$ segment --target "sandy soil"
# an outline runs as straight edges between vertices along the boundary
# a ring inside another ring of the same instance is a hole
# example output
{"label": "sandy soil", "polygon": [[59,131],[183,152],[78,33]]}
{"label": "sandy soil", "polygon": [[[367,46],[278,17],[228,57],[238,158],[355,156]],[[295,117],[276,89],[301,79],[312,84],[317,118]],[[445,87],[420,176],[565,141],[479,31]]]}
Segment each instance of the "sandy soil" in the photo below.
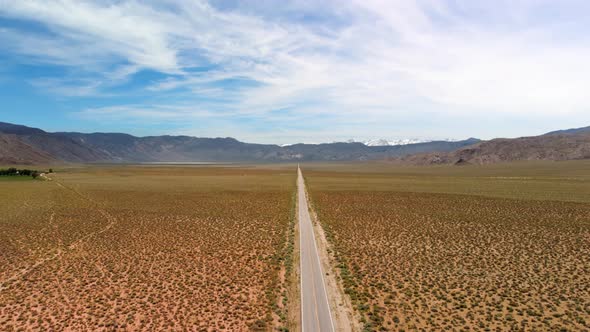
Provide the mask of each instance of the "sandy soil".
{"label": "sandy soil", "polygon": [[[0,191],[4,205],[0,207],[0,331],[111,331],[115,330],[178,331],[275,331],[274,314],[278,315],[282,327],[289,321],[280,314],[289,301],[282,301],[287,295],[288,275],[281,267],[286,254],[284,236],[289,224],[290,197],[293,190],[293,176],[257,170],[214,168],[159,168],[103,167],[80,169],[56,176],[51,182],[37,181],[3,184],[8,190]],[[288,300],[300,298],[296,288],[296,295],[289,295]]]}

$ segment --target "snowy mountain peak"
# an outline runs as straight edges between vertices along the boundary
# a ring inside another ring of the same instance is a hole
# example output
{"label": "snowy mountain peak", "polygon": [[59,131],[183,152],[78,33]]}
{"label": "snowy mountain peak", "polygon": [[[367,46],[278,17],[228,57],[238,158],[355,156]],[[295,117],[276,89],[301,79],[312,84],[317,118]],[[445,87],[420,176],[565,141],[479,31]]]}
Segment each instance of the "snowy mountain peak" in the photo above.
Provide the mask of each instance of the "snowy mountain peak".
{"label": "snowy mountain peak", "polygon": [[[387,146],[395,146],[412,144],[425,143],[436,141],[440,141],[453,142],[458,141],[453,139],[426,139],[416,138],[394,139],[385,139],[381,138],[379,139],[371,139],[362,141],[360,140],[350,139],[343,141],[332,141],[332,143],[360,143],[370,147]],[[285,147],[291,146],[295,144],[281,144],[278,146]],[[319,144],[317,143],[305,143],[308,144]]]}
{"label": "snowy mountain peak", "polygon": [[413,144],[424,143],[435,141],[446,141],[451,142],[456,140],[450,139],[424,139],[416,138],[394,139],[385,139],[381,138],[379,139],[371,139],[363,141],[359,141],[352,139],[345,141],[347,143],[361,143],[367,146],[375,147],[378,146],[392,146]]}
{"label": "snowy mountain peak", "polygon": [[410,144],[423,143],[432,141],[433,140],[418,139],[414,138],[412,139],[397,139],[393,140],[381,139],[376,139],[364,141],[363,143],[368,146],[386,146],[405,145]]}

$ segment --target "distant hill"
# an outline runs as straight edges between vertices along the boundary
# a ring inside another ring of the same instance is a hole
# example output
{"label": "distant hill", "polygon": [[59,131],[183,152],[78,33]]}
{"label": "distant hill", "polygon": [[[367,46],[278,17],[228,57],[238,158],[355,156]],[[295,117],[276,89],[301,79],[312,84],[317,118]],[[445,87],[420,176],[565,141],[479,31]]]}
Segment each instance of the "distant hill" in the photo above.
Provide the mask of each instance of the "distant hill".
{"label": "distant hill", "polygon": [[50,164],[57,161],[54,157],[27,144],[21,140],[16,135],[10,134],[0,134],[0,165],[15,164]]}
{"label": "distant hill", "polygon": [[201,138],[186,136],[160,136],[136,137],[131,135],[114,133],[95,133],[91,134],[73,133],[56,133],[61,136],[70,139],[79,144],[88,147],[104,156],[103,161],[118,162],[147,162],[170,161],[184,162],[197,161],[236,161],[269,160],[276,159],[280,148],[274,145],[252,144],[240,142],[232,138]]}
{"label": "distant hill", "polygon": [[0,133],[14,135],[20,141],[52,157],[53,159],[71,162],[96,162],[107,159],[107,156],[83,144],[81,144],[65,136],[58,133],[48,133],[40,129],[0,122]]}
{"label": "distant hill", "polygon": [[283,152],[288,156],[301,156],[301,160],[316,161],[333,161],[356,160],[373,160],[398,157],[417,153],[438,151],[442,152],[447,151],[452,151],[458,148],[471,145],[480,141],[474,138],[469,139],[455,142],[444,141],[440,141],[392,146],[367,146],[362,143],[336,143],[314,144],[297,144],[288,146],[283,148]]}
{"label": "distant hill", "polygon": [[488,141],[483,141],[468,147],[461,148],[451,152],[418,154],[402,157],[397,160],[404,163],[417,165],[450,164],[462,165],[469,164],[487,164],[503,162],[530,160],[551,160],[555,161],[585,159],[590,159],[590,131],[577,129],[562,131],[558,131],[539,136],[510,139],[495,139]]}
{"label": "distant hill", "polygon": [[230,162],[249,161],[275,162],[280,161],[339,161],[368,160],[392,158],[420,152],[450,151],[479,142],[476,138],[462,141],[439,141],[391,146],[370,146],[360,143],[298,144],[282,147],[277,145],[244,143],[232,138],[202,138],[186,136],[156,136],[140,137],[119,133],[89,133],[65,132],[49,133],[40,129],[0,122],[0,134],[12,134],[17,141],[10,141],[0,155],[3,160],[19,160],[37,164],[39,158],[34,158],[28,153],[21,153],[22,143],[56,161],[82,163],[95,162],[119,162],[123,163],[144,162],[162,162],[173,161],[177,162],[218,161]]}
{"label": "distant hill", "polygon": [[524,160],[565,160],[590,158],[590,127],[555,131],[539,136],[483,141],[473,138],[461,141],[438,141],[398,145],[368,146],[360,142],[315,144],[298,144],[283,146],[268,144],[254,144],[241,142],[233,138],[203,138],[187,136],[155,136],[141,137],[120,133],[93,133],[63,132],[51,133],[35,128],[0,122],[0,164],[34,164],[58,162],[89,163],[184,162],[212,161],[229,162],[332,161],[376,160],[388,159],[407,164],[425,165],[438,164],[484,164]]}
{"label": "distant hill", "polygon": [[590,126],[587,127],[575,128],[570,129],[553,131],[545,134],[546,135],[554,135],[571,134],[575,134],[590,133]]}

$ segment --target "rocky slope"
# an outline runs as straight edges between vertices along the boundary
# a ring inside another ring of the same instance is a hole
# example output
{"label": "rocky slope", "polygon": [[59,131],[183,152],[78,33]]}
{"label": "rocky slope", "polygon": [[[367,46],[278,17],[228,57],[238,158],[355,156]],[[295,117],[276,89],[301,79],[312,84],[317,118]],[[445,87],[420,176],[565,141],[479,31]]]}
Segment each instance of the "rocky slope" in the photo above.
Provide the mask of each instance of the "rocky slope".
{"label": "rocky slope", "polygon": [[529,160],[551,160],[556,161],[582,159],[590,159],[590,130],[574,130],[569,132],[562,132],[550,133],[539,136],[510,139],[495,139],[482,142],[450,152],[436,153],[425,153],[406,156],[399,159],[402,163],[418,165],[449,164],[463,165],[468,164],[485,164]]}
{"label": "rocky slope", "polygon": [[19,139],[16,135],[8,134],[0,134],[0,165],[25,164],[50,164],[56,162],[56,159],[50,155],[31,146]]}

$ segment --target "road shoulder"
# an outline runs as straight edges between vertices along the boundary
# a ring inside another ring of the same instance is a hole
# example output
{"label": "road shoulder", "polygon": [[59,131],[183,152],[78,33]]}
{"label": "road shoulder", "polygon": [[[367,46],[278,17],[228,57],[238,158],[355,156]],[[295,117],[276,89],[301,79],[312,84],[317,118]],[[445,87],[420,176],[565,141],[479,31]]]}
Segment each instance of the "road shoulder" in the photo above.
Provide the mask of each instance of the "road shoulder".
{"label": "road shoulder", "polygon": [[327,239],[324,231],[314,210],[310,194],[307,190],[306,185],[306,194],[308,198],[308,204],[312,221],[313,229],[321,265],[324,273],[324,279],[329,303],[333,318],[334,327],[337,332],[361,331],[360,318],[353,308],[351,300],[344,292],[339,273],[336,268],[336,262],[331,245]]}
{"label": "road shoulder", "polygon": [[288,323],[289,331],[294,331],[298,332],[301,331],[301,297],[300,280],[301,276],[300,265],[300,243],[299,222],[297,212],[299,208],[299,204],[295,197],[295,207],[293,213],[293,217],[295,220],[293,231],[293,253],[292,268],[291,272],[288,276],[287,294],[288,298],[287,306],[288,310]]}

